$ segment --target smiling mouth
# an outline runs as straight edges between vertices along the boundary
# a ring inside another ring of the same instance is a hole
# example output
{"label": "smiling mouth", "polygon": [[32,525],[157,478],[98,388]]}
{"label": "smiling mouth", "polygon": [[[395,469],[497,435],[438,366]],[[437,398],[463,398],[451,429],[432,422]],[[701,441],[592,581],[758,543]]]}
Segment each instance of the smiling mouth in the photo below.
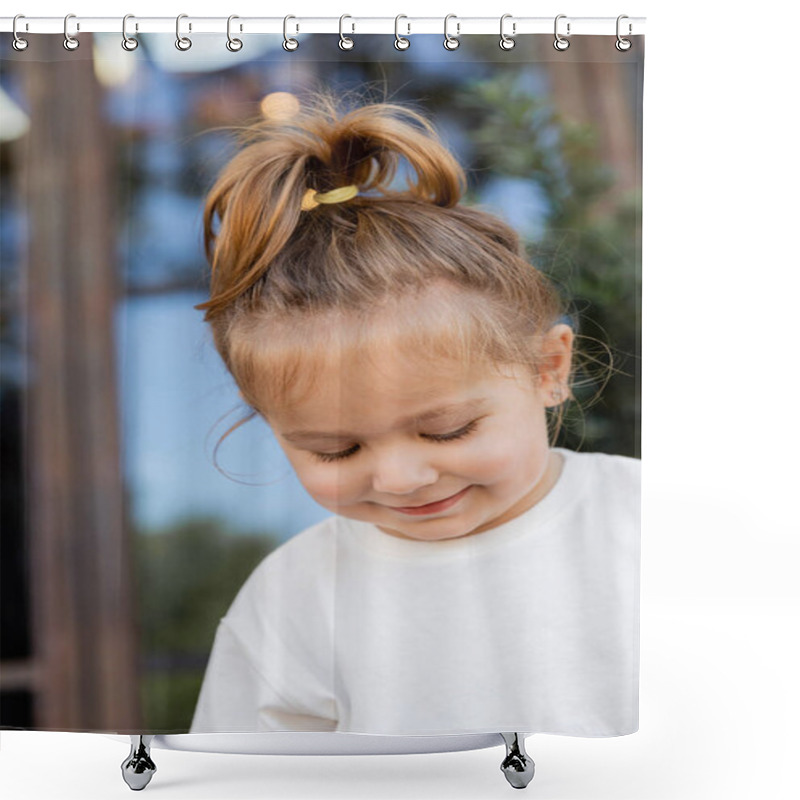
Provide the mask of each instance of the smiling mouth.
{"label": "smiling mouth", "polygon": [[457,493],[441,500],[426,504],[416,506],[396,507],[389,507],[394,510],[410,514],[415,514],[434,513],[449,507],[457,502],[472,486],[468,486]]}

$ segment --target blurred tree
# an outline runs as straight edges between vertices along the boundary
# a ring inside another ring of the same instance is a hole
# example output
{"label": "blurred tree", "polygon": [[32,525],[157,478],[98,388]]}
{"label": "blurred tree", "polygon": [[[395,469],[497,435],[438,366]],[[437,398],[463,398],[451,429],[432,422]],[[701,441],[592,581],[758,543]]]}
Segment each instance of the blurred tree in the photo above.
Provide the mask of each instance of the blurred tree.
{"label": "blurred tree", "polygon": [[153,731],[188,731],[217,625],[245,580],[260,561],[278,545],[278,539],[269,535],[249,536],[228,533],[224,522],[197,517],[162,531],[141,532],[137,541],[137,579],[139,619],[144,665],[141,687],[145,729]]}
{"label": "blurred tree", "polygon": [[[641,282],[639,256],[641,237],[640,195],[636,192],[621,193],[616,203],[601,203],[615,185],[615,171],[597,155],[597,136],[594,126],[562,118],[547,100],[517,86],[517,73],[499,72],[490,79],[480,79],[466,85],[455,101],[466,116],[466,127],[475,149],[474,174],[479,181],[492,173],[526,179],[538,185],[548,204],[547,224],[541,240],[526,243],[531,261],[555,281],[568,303],[578,337],[574,393],[576,402],[569,403],[559,443],[569,447],[640,456],[640,310]],[[479,201],[480,183],[467,201]],[[590,414],[583,413],[596,404]]]}

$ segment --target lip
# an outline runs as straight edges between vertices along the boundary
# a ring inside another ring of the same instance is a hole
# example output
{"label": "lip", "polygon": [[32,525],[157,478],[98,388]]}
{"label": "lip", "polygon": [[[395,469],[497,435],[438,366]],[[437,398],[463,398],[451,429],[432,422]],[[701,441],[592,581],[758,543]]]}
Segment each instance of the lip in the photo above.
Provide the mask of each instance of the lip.
{"label": "lip", "polygon": [[449,508],[459,501],[467,492],[471,488],[471,484],[459,492],[445,499],[428,504],[412,507],[392,507],[393,510],[406,514],[415,515],[422,515],[441,512]]}

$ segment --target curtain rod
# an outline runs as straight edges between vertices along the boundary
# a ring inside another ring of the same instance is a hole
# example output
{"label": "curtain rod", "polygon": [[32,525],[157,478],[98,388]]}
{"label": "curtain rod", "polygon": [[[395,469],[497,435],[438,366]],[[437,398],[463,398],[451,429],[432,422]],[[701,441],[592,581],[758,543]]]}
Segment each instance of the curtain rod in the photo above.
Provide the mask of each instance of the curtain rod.
{"label": "curtain rod", "polygon": [[[231,21],[231,32],[237,34],[288,34],[319,33],[356,35],[361,34],[399,34],[403,36],[418,34],[445,34],[445,17],[413,17],[402,15],[398,17],[303,17],[290,15],[286,17],[234,17]],[[64,34],[66,24],[69,35],[74,37],[82,33],[122,33],[123,17],[83,17],[76,15],[65,17],[31,17],[20,15],[16,25],[16,34]],[[622,16],[620,20],[615,17],[604,18],[574,17],[558,15],[558,30],[561,36],[590,35],[631,36],[644,35],[645,18]],[[481,34],[500,34],[501,17],[462,17],[448,14],[447,29],[450,36]],[[517,17],[504,14],[503,29],[506,36],[534,34],[554,34],[557,17]],[[137,17],[129,14],[124,28],[129,37],[144,33],[176,33],[179,21],[177,17]],[[224,34],[228,31],[229,18],[180,15],[180,36],[211,33]],[[0,17],[0,32],[11,33],[14,29],[14,17]]]}

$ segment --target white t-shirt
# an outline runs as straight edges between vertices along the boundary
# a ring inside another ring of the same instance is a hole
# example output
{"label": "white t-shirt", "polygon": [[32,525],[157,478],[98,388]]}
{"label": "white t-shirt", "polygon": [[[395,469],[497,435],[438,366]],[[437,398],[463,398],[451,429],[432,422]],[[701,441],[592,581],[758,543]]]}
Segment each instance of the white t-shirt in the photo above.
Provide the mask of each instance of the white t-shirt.
{"label": "white t-shirt", "polygon": [[534,507],[502,525],[476,535],[430,543],[387,535],[371,523],[333,516],[303,531],[266,557],[246,581],[218,627],[190,732],[327,731],[397,735],[430,735],[497,732],[549,733],[593,737],[629,734],[638,730],[640,493],[640,461],[598,453],[578,453],[558,448],[565,461],[556,485]]}

